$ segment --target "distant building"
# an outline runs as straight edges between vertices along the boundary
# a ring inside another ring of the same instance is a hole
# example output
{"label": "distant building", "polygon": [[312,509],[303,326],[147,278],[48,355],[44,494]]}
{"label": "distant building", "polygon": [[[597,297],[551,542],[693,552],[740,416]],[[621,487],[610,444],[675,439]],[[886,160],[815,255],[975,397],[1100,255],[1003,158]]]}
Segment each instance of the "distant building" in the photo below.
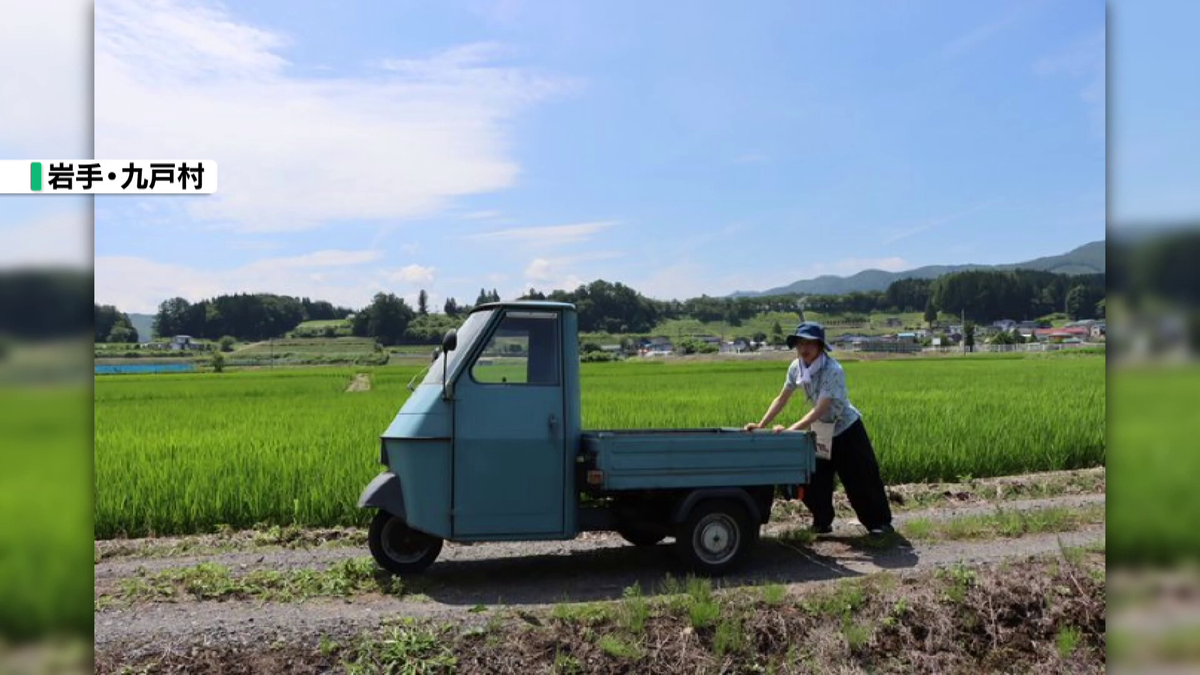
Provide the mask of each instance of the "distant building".
{"label": "distant building", "polygon": [[1003,319],[994,322],[992,326],[1003,332],[1009,332],[1018,327],[1018,323],[1016,321],[1008,319]]}
{"label": "distant building", "polygon": [[177,335],[172,338],[170,345],[170,350],[178,351],[190,349],[195,349],[192,336],[184,335]]}
{"label": "distant building", "polygon": [[1091,327],[1090,336],[1093,340],[1097,340],[1106,339],[1106,322],[1097,322]]}
{"label": "distant building", "polygon": [[888,327],[899,327],[903,326],[903,320],[899,317],[888,317],[885,321],[885,325]]}

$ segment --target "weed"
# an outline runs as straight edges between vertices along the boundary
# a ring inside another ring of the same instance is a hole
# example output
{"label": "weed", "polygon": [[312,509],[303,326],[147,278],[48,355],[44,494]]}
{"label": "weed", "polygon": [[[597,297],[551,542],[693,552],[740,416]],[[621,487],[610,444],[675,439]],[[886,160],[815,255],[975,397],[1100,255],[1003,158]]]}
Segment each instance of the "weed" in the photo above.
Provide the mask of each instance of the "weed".
{"label": "weed", "polygon": [[599,643],[599,647],[606,653],[617,658],[623,659],[634,660],[641,658],[643,651],[639,645],[625,638],[614,635],[605,635],[600,638]]}
{"label": "weed", "polygon": [[1059,656],[1063,659],[1069,658],[1075,651],[1081,638],[1081,632],[1077,627],[1071,626],[1060,630],[1056,638],[1056,645]]}
{"label": "weed", "polygon": [[769,606],[777,606],[783,603],[786,599],[788,591],[787,587],[781,584],[770,584],[762,588],[763,599]]}
{"label": "weed", "polygon": [[718,656],[723,656],[727,654],[734,654],[743,652],[747,647],[748,641],[743,622],[740,618],[722,620],[717,626],[714,636],[713,649]]}

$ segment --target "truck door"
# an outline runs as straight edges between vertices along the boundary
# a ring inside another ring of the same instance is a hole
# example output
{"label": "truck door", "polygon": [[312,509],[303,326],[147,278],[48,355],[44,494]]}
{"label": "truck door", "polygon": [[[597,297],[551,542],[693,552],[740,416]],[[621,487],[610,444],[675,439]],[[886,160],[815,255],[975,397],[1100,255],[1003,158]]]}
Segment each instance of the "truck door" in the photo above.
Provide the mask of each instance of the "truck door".
{"label": "truck door", "polygon": [[567,473],[560,313],[551,311],[506,310],[493,331],[455,385],[455,437],[452,523],[455,537],[494,537],[560,534],[564,525],[564,483]]}

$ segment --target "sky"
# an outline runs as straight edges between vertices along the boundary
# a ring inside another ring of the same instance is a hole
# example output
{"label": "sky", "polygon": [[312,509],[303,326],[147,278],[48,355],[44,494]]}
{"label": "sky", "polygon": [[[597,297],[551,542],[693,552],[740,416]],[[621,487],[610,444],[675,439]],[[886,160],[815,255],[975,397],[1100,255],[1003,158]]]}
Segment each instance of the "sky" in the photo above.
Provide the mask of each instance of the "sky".
{"label": "sky", "polygon": [[[48,56],[32,67],[0,66],[0,90],[34,95],[39,104],[0,109],[0,156],[210,157],[220,164],[221,189],[210,197],[118,196],[94,198],[95,299],[129,312],[152,312],[168,296],[194,300],[230,292],[278,292],[362,307],[379,290],[414,299],[425,288],[435,309],[449,296],[471,303],[482,287],[511,298],[528,289],[571,288],[598,278],[625,283],[653,298],[680,298],[764,289],[819,275],[953,263],[1005,263],[1056,254],[1106,236],[1105,125],[1115,136],[1112,158],[1139,164],[1145,177],[1108,193],[1108,217],[1128,221],[1184,217],[1200,213],[1196,170],[1178,170],[1198,144],[1186,125],[1200,107],[1200,94],[1177,91],[1187,65],[1151,66],[1150,56],[1162,49],[1161,26],[1141,4],[1115,3],[1107,38],[1104,3],[1087,1],[840,3],[765,2],[751,12],[729,3],[584,3],[468,0],[445,3],[120,0],[96,2],[93,38],[85,0],[54,0],[57,6],[83,7],[80,18],[28,2],[0,30],[0,63],[12,63],[39,46]],[[87,263],[87,248],[66,245],[90,198],[6,198],[0,211],[0,265],[17,258]],[[1134,81],[1112,121],[1106,118],[1106,45],[1127,50],[1111,82]],[[1168,91],[1180,104],[1166,109],[1142,101]],[[82,124],[78,107],[94,94],[94,114]],[[93,71],[73,66],[90,51],[94,61]],[[1182,39],[1187,20],[1166,27]],[[47,35],[65,48],[46,51]]]}

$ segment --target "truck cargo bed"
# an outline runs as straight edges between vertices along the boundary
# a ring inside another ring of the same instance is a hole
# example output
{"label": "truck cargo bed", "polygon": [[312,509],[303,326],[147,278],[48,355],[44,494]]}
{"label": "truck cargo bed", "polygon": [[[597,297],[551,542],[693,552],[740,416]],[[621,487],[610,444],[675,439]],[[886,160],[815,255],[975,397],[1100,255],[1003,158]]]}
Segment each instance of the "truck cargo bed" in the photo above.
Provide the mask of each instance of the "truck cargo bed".
{"label": "truck cargo bed", "polygon": [[582,448],[589,465],[603,472],[602,490],[628,490],[740,486],[807,484],[815,467],[815,440],[812,432],[784,432],[758,431],[749,433],[739,428],[717,428],[584,431],[582,435]]}

